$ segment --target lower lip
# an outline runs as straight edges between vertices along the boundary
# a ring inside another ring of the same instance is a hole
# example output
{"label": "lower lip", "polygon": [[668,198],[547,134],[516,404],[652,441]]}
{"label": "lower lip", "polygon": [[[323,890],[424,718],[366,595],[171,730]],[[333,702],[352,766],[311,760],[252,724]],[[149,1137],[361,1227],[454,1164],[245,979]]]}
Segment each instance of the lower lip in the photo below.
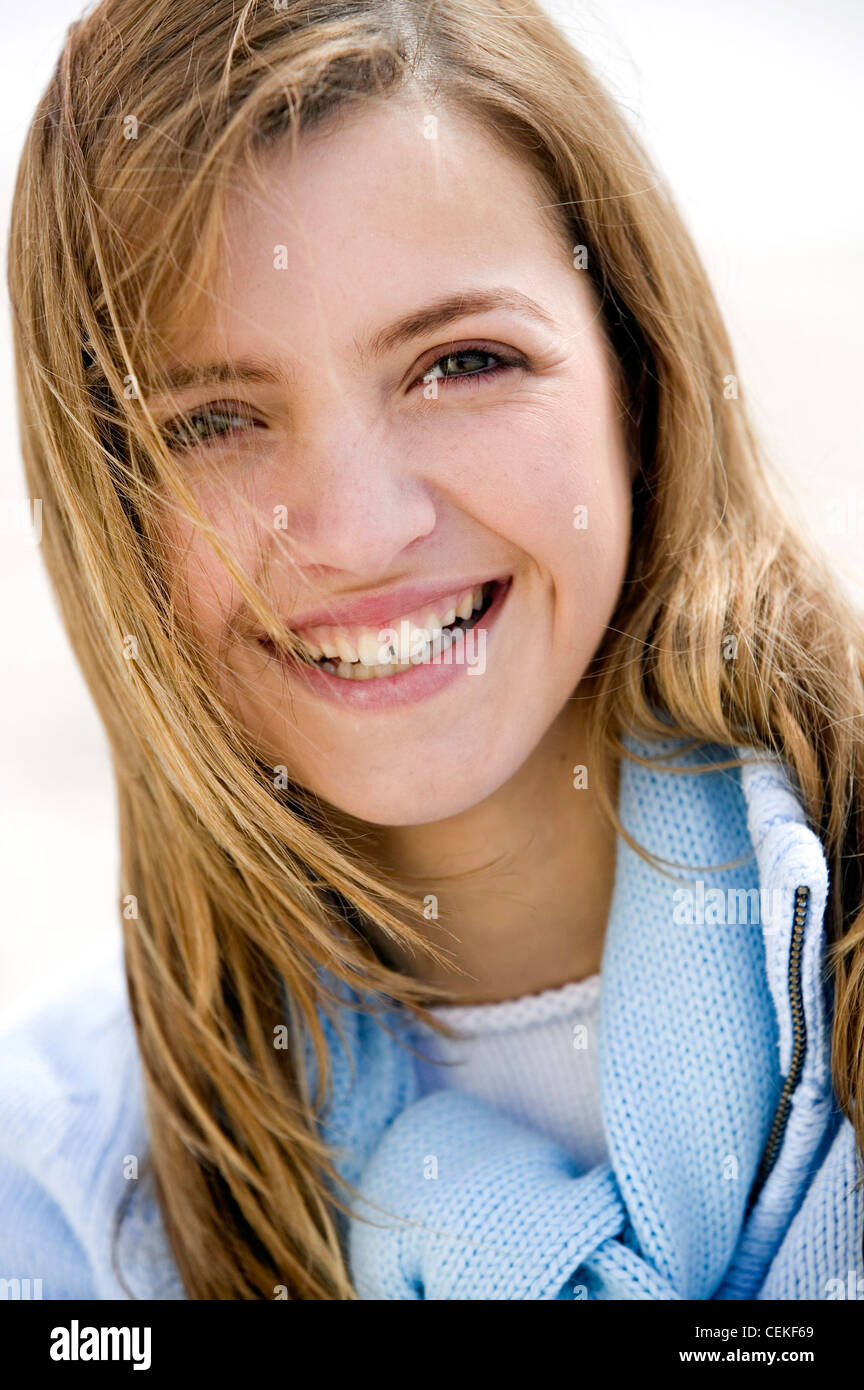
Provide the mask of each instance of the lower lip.
{"label": "lower lip", "polygon": [[[363,681],[339,678],[327,672],[286,657],[281,660],[282,667],[297,685],[334,703],[353,710],[382,710],[421,701],[435,694],[473,669],[465,663],[440,664],[429,662],[419,663],[408,670],[393,676],[373,678]],[[474,631],[482,629],[488,634],[495,623],[510,593],[513,581],[509,579],[499,586],[490,606],[474,626]]]}

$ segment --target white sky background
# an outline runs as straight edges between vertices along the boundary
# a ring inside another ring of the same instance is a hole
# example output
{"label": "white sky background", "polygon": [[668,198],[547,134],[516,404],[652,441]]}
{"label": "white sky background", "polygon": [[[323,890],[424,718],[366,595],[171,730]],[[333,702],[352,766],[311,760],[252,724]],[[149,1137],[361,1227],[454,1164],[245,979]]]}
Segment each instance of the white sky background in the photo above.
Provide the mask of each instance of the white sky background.
{"label": "white sky background", "polygon": [[[617,0],[547,0],[547,7],[589,58],[627,112],[672,189],[718,293],[737,355],[742,395],[805,520],[826,543],[858,592],[864,593],[864,488],[861,483],[862,281],[861,79],[864,8],[855,0]],[[0,727],[0,1010],[18,1012],[78,974],[120,934],[116,916],[117,856],[113,796],[106,742],[54,609],[37,548],[6,533],[0,536],[0,611],[3,625]],[[28,121],[56,58],[67,24],[82,11],[76,0],[41,0],[37,7],[5,3],[0,21],[0,223],[4,252],[15,169]],[[0,319],[0,504],[24,497],[15,415],[8,310]]]}

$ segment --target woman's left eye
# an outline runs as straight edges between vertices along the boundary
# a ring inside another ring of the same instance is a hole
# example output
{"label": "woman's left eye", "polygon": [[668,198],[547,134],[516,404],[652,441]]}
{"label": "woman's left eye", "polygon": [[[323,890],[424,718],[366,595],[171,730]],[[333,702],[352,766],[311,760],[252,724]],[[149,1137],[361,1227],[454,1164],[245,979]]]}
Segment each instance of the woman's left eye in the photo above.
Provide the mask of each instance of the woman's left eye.
{"label": "woman's left eye", "polygon": [[423,383],[434,381],[452,382],[467,378],[494,378],[511,369],[526,366],[525,359],[516,356],[510,357],[479,347],[466,347],[444,354],[436,359],[420,378]]}

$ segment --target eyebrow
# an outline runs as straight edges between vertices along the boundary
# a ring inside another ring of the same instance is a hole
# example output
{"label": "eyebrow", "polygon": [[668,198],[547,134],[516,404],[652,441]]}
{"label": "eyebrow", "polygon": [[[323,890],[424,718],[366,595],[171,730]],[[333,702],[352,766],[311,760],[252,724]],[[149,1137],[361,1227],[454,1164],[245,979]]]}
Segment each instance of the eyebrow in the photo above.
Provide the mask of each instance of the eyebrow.
{"label": "eyebrow", "polygon": [[508,309],[534,319],[551,328],[556,328],[555,320],[535,301],[518,290],[506,287],[467,290],[450,294],[406,315],[378,333],[365,345],[354,341],[362,361],[379,356],[424,333],[433,331],[459,318],[496,309]]}
{"label": "eyebrow", "polygon": [[[440,328],[460,318],[500,309],[510,310],[553,329],[557,327],[555,320],[540,304],[516,289],[507,287],[494,287],[453,292],[405,315],[363,342],[354,337],[354,345],[363,364],[380,357],[415,338]],[[290,366],[276,359],[250,356],[233,361],[218,361],[200,364],[178,364],[163,372],[160,382],[169,391],[178,391],[189,387],[231,382],[283,385],[290,380]]]}

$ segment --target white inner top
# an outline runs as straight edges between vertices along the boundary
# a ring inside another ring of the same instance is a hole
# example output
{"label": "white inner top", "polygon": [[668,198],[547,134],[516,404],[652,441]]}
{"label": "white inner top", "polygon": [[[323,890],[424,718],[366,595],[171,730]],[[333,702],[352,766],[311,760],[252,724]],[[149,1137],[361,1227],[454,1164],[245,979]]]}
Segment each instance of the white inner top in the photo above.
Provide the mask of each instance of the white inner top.
{"label": "white inner top", "polygon": [[587,979],[513,1000],[477,1005],[436,1005],[429,1012],[460,1030],[459,1041],[440,1038],[424,1025],[416,1025],[413,1040],[418,1051],[435,1061],[416,1060],[422,1094],[449,1087],[473,1094],[558,1142],[585,1171],[607,1160],[597,1073],[597,1023],[601,978],[598,973]]}

